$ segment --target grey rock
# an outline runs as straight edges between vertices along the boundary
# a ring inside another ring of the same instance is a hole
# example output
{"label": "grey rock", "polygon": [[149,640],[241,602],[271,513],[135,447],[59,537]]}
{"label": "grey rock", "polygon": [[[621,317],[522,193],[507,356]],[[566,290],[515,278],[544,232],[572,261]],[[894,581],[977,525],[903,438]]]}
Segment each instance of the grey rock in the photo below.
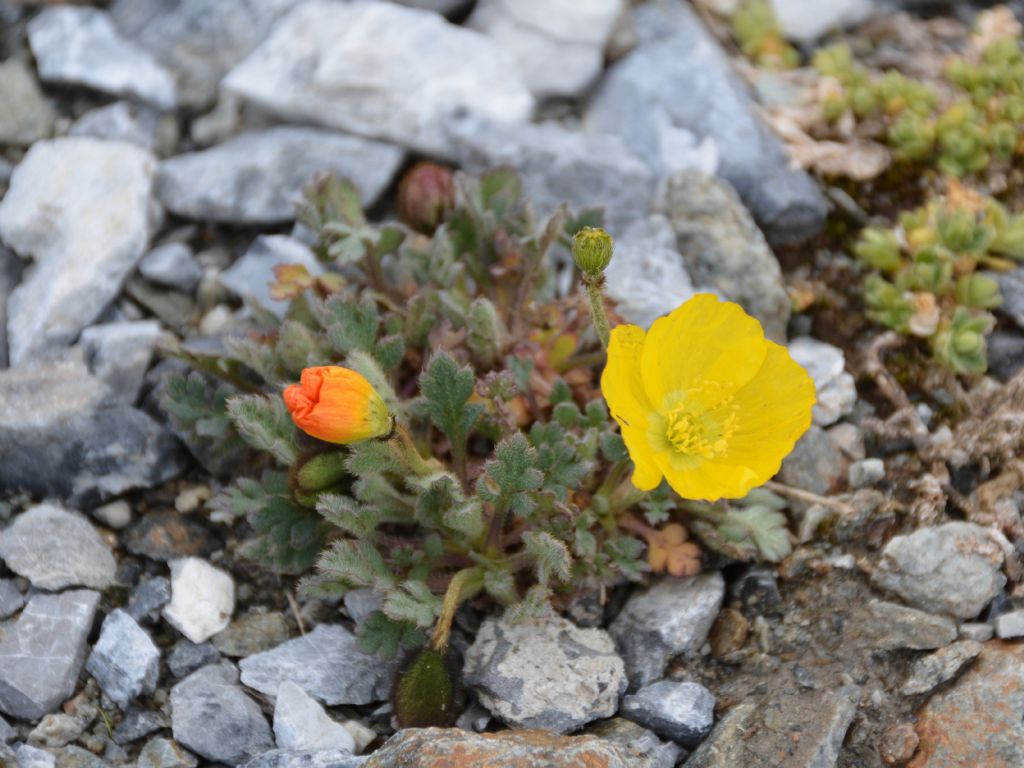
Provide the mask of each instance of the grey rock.
{"label": "grey rock", "polygon": [[812,425],[797,442],[792,452],[783,460],[780,471],[780,476],[783,482],[794,487],[804,489],[820,495],[827,495],[846,473],[848,463],[840,449],[820,427]]}
{"label": "grey rock", "polygon": [[1019,609],[1000,614],[995,618],[995,633],[1000,639],[1015,638],[1024,636],[1024,609]]}
{"label": "grey rock", "polygon": [[290,681],[284,681],[279,686],[275,702],[273,725],[276,743],[279,748],[298,751],[333,750],[351,754],[356,751],[355,740],[346,728],[329,717],[322,707],[300,687]]}
{"label": "grey rock", "polygon": [[864,627],[864,632],[871,640],[874,647],[888,650],[902,648],[921,650],[940,648],[953,642],[957,636],[956,622],[944,616],[938,616],[894,603],[878,600],[871,600],[867,606],[875,624]]}
{"label": "grey rock", "polygon": [[36,60],[40,78],[44,81],[83,85],[108,93],[133,97],[165,109],[172,109],[176,104],[174,76],[153,59],[147,51],[121,36],[107,13],[98,9],[68,6],[46,8],[29,22],[27,29],[29,42]]}
{"label": "grey rock", "polygon": [[856,489],[875,485],[885,479],[886,473],[884,461],[878,458],[868,458],[852,463],[848,471],[848,480],[850,487]]}
{"label": "grey rock", "polygon": [[238,684],[238,671],[230,664],[202,667],[174,686],[170,695],[172,727],[174,739],[190,750],[212,761],[238,765],[273,747],[272,734],[259,706]]}
{"label": "grey rock", "polygon": [[37,720],[53,710],[73,693],[85,656],[87,640],[100,596],[96,591],[74,590],[55,595],[38,594],[31,598],[12,629],[0,643],[0,710],[19,719]]}
{"label": "grey rock", "polygon": [[620,717],[616,717],[597,724],[587,731],[603,739],[615,742],[626,748],[630,753],[645,761],[645,768],[675,768],[685,753],[684,749],[673,742],[664,742],[654,733],[629,720]]}
{"label": "grey rock", "polygon": [[29,734],[28,742],[35,746],[39,746],[52,749],[64,746],[78,739],[84,732],[89,722],[63,713],[52,713],[43,717],[39,723]]}
{"label": "grey rock", "polygon": [[212,644],[207,642],[196,644],[186,639],[181,639],[174,647],[166,658],[168,669],[172,676],[178,679],[185,677],[200,668],[220,661],[220,654]]}
{"label": "grey rock", "polygon": [[67,135],[78,137],[89,137],[110,141],[126,142],[140,147],[148,151],[155,151],[158,141],[159,113],[152,108],[124,101],[118,102],[91,110],[83,115],[72,126]]}
{"label": "grey rock", "polygon": [[754,113],[749,94],[726,57],[687,3],[671,0],[643,4],[633,12],[641,40],[640,45],[610,68],[593,98],[584,119],[589,130],[616,134],[660,175],[668,177],[682,168],[702,167],[692,146],[692,136],[713,141],[719,153],[718,175],[731,182],[772,243],[812,236],[823,227],[827,206],[816,184],[807,174],[791,168],[781,142]]}
{"label": "grey rock", "polygon": [[983,644],[994,637],[994,629],[991,624],[980,622],[965,622],[960,625],[958,632],[958,636],[964,640],[972,640]]}
{"label": "grey rock", "polygon": [[819,0],[810,6],[801,0],[771,0],[782,33],[786,38],[802,42],[812,42],[827,32],[863,21],[877,11],[876,5],[870,0]]}
{"label": "grey rock", "polygon": [[122,610],[115,608],[104,621],[99,638],[86,663],[86,669],[97,681],[107,696],[123,709],[138,696],[151,693],[155,690],[159,675],[160,652],[150,637],[129,614]]}
{"label": "grey rock", "polygon": [[115,578],[116,563],[110,550],[89,520],[53,504],[42,504],[33,507],[20,514],[11,525],[0,532],[0,555],[11,570],[29,579],[37,589],[59,590],[69,586],[83,586],[101,590],[111,585]]}
{"label": "grey rock", "polygon": [[25,603],[25,597],[17,587],[15,583],[12,579],[0,579],[0,619],[5,619],[11,616],[21,609]]}
{"label": "grey rock", "polygon": [[1000,330],[996,330],[987,338],[988,350],[988,369],[992,375],[1002,381],[1007,381],[1024,367],[1024,333]]}
{"label": "grey rock", "polygon": [[845,355],[840,348],[810,337],[804,336],[793,339],[788,345],[789,353],[795,361],[806,369],[814,381],[817,399],[812,411],[814,424],[825,427],[833,424],[842,417],[851,414],[857,400],[857,393],[853,377],[845,369]]}
{"label": "grey rock", "polygon": [[108,390],[80,366],[68,361],[0,371],[0,490],[26,489],[38,497],[58,497],[87,507],[136,488],[149,488],[175,476],[184,466],[182,453],[172,434],[140,410],[111,402]]}
{"label": "grey rock", "polygon": [[306,267],[310,274],[316,276],[323,274],[324,268],[307,246],[297,240],[284,235],[262,235],[256,238],[246,253],[229,268],[220,274],[218,279],[222,285],[236,295],[270,310],[283,317],[290,302],[273,299],[269,293],[273,277],[273,267],[280,264],[298,264]]}
{"label": "grey rock", "polygon": [[636,222],[615,241],[614,255],[605,272],[607,295],[616,302],[616,309],[625,321],[647,329],[659,317],[672,311],[693,296],[696,292],[676,245],[675,233],[664,215],[657,214]]}
{"label": "grey rock", "polygon": [[582,3],[571,0],[480,0],[466,23],[468,27],[488,35],[511,57],[528,87],[536,96],[579,96],[598,76],[602,69],[605,49],[618,18],[624,11],[622,0],[600,0]]}
{"label": "grey rock", "polygon": [[[118,294],[123,282],[144,252],[155,218],[151,195],[156,163],[152,155],[133,145],[86,138],[65,138],[35,143],[13,173],[9,190],[0,204],[0,238],[21,255],[34,257],[36,267],[11,295],[8,306],[8,329],[11,364],[16,367],[46,350],[68,346],[86,326],[92,323]],[[45,13],[75,8],[50,8]]]}
{"label": "grey rock", "polygon": [[152,623],[156,621],[162,608],[171,600],[171,589],[170,582],[166,577],[158,576],[146,580],[137,585],[129,597],[125,612],[139,623]]}
{"label": "grey rock", "polygon": [[229,657],[246,657],[272,648],[289,639],[290,629],[288,622],[282,614],[277,612],[260,613],[252,612],[239,617],[224,630],[213,636],[212,643],[222,655]]}
{"label": "grey rock", "polygon": [[620,711],[622,716],[637,722],[660,736],[690,747],[696,746],[708,735],[713,726],[715,699],[708,689],[696,683],[663,680],[644,687],[623,699]]}
{"label": "grey rock", "polygon": [[1024,329],[1024,269],[1019,268],[1003,272],[986,272],[985,274],[994,279],[999,285],[1003,301],[1000,310],[1011,318],[1018,327]]}
{"label": "grey rock", "polygon": [[381,662],[375,657],[362,652],[354,635],[342,626],[320,624],[306,635],[288,641],[271,650],[248,657],[240,662],[242,683],[273,699],[280,684],[286,680],[294,682],[310,695],[323,703],[332,706],[344,704],[361,705],[386,700],[395,664]]}
{"label": "grey rock", "polygon": [[278,749],[269,751],[245,763],[243,768],[360,768],[368,758],[354,756],[340,750],[290,750]]}
{"label": "grey rock", "polygon": [[750,731],[756,718],[759,702],[750,700],[744,700],[729,709],[714,727],[710,734],[701,745],[690,756],[684,764],[686,768],[731,768],[749,764],[753,765],[758,755],[748,747]]}
{"label": "grey rock", "polygon": [[722,296],[740,304],[763,324],[768,338],[784,344],[791,304],[782,279],[781,268],[761,233],[729,183],[699,171],[685,170],[670,176],[662,191],[656,207],[668,217],[676,234],[677,244],[690,276],[697,285],[711,288]]}
{"label": "grey rock", "polygon": [[277,127],[240,135],[210,149],[178,155],[161,163],[157,181],[157,194],[168,210],[188,218],[236,223],[275,223],[293,220],[302,189],[317,172],[330,171],[349,179],[356,185],[366,205],[371,205],[388,185],[403,159],[405,153],[396,146],[315,128],[293,127]]}
{"label": "grey rock", "polygon": [[169,723],[161,713],[135,706],[129,706],[120,722],[113,732],[113,741],[119,745],[126,745],[157,731],[168,727]]}
{"label": "grey rock", "polygon": [[150,741],[143,747],[137,759],[137,768],[195,768],[198,764],[197,758],[171,739],[157,738]]}
{"label": "grey rock", "polygon": [[132,521],[132,509],[130,504],[122,499],[118,499],[92,509],[91,516],[103,525],[116,530],[120,530],[128,526]]}
{"label": "grey rock", "polygon": [[173,242],[156,247],[144,255],[138,265],[139,272],[147,280],[156,284],[177,289],[185,293],[192,293],[203,277],[203,271],[194,258],[192,250],[186,244]]}
{"label": "grey rock", "polygon": [[0,717],[0,745],[5,745],[17,738],[18,734],[15,728],[8,723],[3,717]]}
{"label": "grey rock", "polygon": [[17,768],[55,768],[56,762],[55,756],[49,752],[45,750],[25,744],[23,744],[16,749],[16,762]]}
{"label": "grey rock", "polygon": [[504,617],[485,621],[471,647],[466,651],[463,671],[466,684],[475,691],[481,704],[506,724],[519,728],[541,728],[562,733],[574,730],[591,721],[613,715],[627,683],[623,661],[616,653],[612,638],[602,629],[581,629],[559,616],[552,616],[515,622]]}
{"label": "grey rock", "polygon": [[0,99],[6,105],[0,116],[0,144],[27,146],[38,140],[45,138],[50,134],[55,116],[53,111],[39,87],[29,66],[21,58],[12,58],[0,63]]}
{"label": "grey rock", "polygon": [[361,624],[374,612],[380,610],[383,604],[383,597],[378,591],[368,588],[346,591],[343,600],[346,613],[357,625]]}
{"label": "grey rock", "polygon": [[[9,249],[0,244],[0,369],[6,368],[9,364],[8,343],[8,311],[9,297],[20,283],[23,271],[23,262]],[[0,189],[4,189],[7,185],[0,181]]]}
{"label": "grey rock", "polygon": [[554,123],[531,125],[504,125],[466,116],[450,120],[448,127],[451,151],[465,169],[472,173],[501,165],[516,167],[522,177],[524,196],[532,202],[539,216],[550,214],[563,202],[567,202],[573,211],[596,207],[605,210],[607,228],[615,236],[637,219],[644,217],[650,212],[655,183],[654,177],[646,166],[628,151],[624,144],[616,137],[573,131]]}
{"label": "grey rock", "polygon": [[625,663],[631,689],[635,690],[661,678],[670,660],[676,656],[696,653],[705,642],[721,606],[726,586],[720,572],[712,572],[688,578],[663,579],[644,591],[634,593],[608,629],[616,641]]}
{"label": "grey rock", "polygon": [[925,611],[944,614],[961,619],[975,618],[990,600],[1002,591],[1007,579],[1001,572],[1003,550],[986,529],[973,523],[952,522],[933,528],[925,528],[908,535],[895,536],[884,548],[881,561],[872,577],[874,585],[900,595],[906,602]]}
{"label": "grey rock", "polygon": [[164,619],[193,643],[202,643],[228,626],[235,608],[235,582],[230,574],[213,566],[203,558],[187,557],[171,561],[171,600],[161,612]]}
{"label": "grey rock", "polygon": [[452,25],[436,14],[386,3],[336,3],[312,0],[297,5],[274,29],[269,38],[225,77],[223,88],[288,119],[313,122],[370,137],[392,141],[406,147],[444,156],[450,150],[443,126],[453,113],[465,112],[498,122],[522,122],[532,116],[533,98],[517,74],[513,64],[490,39],[473,31]]}
{"label": "grey rock", "polygon": [[91,752],[81,747],[74,745],[69,745],[62,748],[55,750],[57,763],[58,768],[109,768],[108,764],[102,759]]}
{"label": "grey rock", "polygon": [[933,653],[916,660],[911,667],[908,677],[900,689],[901,695],[908,696],[928,693],[957,676],[963,668],[980,654],[982,649],[981,643],[971,640],[964,640],[953,643]]}
{"label": "grey rock", "polygon": [[105,383],[118,401],[132,406],[137,401],[161,331],[159,323],[151,320],[139,321],[123,321],[91,326],[83,331],[80,342],[86,355],[91,372]]}
{"label": "grey rock", "polygon": [[179,103],[193,108],[205,106],[215,100],[220,80],[227,71],[254,49],[266,37],[276,20],[293,5],[293,0],[240,0],[234,3],[215,0],[115,0],[110,6],[110,13],[121,32],[146,50],[177,77]]}
{"label": "grey rock", "polygon": [[391,0],[402,5],[419,9],[433,11],[444,16],[448,16],[470,4],[471,0]]}

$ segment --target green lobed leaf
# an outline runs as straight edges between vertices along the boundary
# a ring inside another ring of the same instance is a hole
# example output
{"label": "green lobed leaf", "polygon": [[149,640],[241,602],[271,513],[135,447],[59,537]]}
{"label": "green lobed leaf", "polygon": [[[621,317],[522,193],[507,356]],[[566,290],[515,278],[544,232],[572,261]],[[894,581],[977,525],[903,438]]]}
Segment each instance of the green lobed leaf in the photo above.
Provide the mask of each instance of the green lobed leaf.
{"label": "green lobed leaf", "polygon": [[452,446],[464,446],[470,431],[483,411],[482,405],[467,402],[473,393],[475,378],[469,367],[460,367],[446,352],[433,356],[420,380],[423,410],[432,423],[447,436]]}
{"label": "green lobed leaf", "polygon": [[243,440],[253,448],[270,454],[282,465],[288,466],[294,463],[298,454],[295,442],[296,430],[289,414],[280,396],[260,395],[237,395],[228,399],[227,408],[233,422]]}
{"label": "green lobed leaf", "polygon": [[410,650],[423,646],[427,640],[424,632],[410,622],[395,620],[390,618],[380,611],[375,611],[356,629],[360,647],[364,652],[376,655],[384,659],[394,658],[401,649]]}

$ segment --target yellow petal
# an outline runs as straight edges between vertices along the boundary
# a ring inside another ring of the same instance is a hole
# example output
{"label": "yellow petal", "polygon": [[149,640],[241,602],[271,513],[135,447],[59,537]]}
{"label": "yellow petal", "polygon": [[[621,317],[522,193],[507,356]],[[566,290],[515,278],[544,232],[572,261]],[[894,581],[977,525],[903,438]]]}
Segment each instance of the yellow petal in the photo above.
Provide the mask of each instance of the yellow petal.
{"label": "yellow petal", "polygon": [[680,391],[705,382],[715,382],[719,395],[728,395],[748,382],[761,366],[766,354],[766,341],[759,322],[745,313],[737,304],[721,301],[712,294],[697,294],[670,314],[655,321],[647,335],[642,348],[641,369],[642,382],[649,401],[658,411],[669,407],[667,401]]}
{"label": "yellow petal", "polygon": [[676,457],[666,453],[660,453],[655,457],[670,486],[681,496],[688,499],[714,501],[723,498],[742,498],[750,490],[761,482],[755,472],[748,467],[722,464],[716,461],[697,459],[686,462],[672,460]]}
{"label": "yellow petal", "polygon": [[622,425],[646,430],[647,418],[653,410],[647,398],[641,378],[641,360],[646,335],[642,328],[632,325],[620,325],[612,329],[610,339],[606,365],[601,378],[601,388],[613,417]]}
{"label": "yellow petal", "polygon": [[733,404],[737,407],[737,424],[735,432],[729,439],[727,451],[715,460],[723,463],[749,467],[758,477],[757,485],[765,482],[777,472],[783,459],[792,449],[795,443],[811,424],[811,412],[815,399],[814,382],[804,369],[792,359],[786,349],[768,341],[768,351],[763,364],[755,376],[734,394]]}
{"label": "yellow petal", "polygon": [[663,478],[663,474],[650,447],[648,438],[644,431],[628,426],[624,426],[620,424],[620,429],[630,455],[635,467],[632,477],[632,484],[640,490],[649,491],[657,488]]}

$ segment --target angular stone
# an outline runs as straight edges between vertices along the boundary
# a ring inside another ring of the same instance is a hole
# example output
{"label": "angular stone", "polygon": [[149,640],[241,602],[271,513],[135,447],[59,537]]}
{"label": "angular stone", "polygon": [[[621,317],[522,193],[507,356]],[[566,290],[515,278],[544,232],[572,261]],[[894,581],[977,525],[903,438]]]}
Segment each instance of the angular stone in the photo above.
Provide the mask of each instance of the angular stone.
{"label": "angular stone", "polygon": [[278,749],[268,751],[244,764],[243,768],[358,768],[364,765],[367,758],[354,756],[340,750],[290,750]]}
{"label": "angular stone", "polygon": [[17,768],[55,768],[56,762],[55,756],[45,750],[25,744],[23,744],[16,749],[16,762]]}
{"label": "angular stone", "polygon": [[350,753],[355,752],[355,740],[345,727],[328,716],[322,706],[291,681],[284,681],[279,686],[275,702],[273,726],[276,743],[279,748],[299,751],[332,750]]}
{"label": "angular stone", "polygon": [[616,641],[625,663],[631,689],[635,690],[660,678],[673,656],[696,653],[707,639],[724,597],[725,585],[720,571],[687,578],[670,578],[659,581],[646,590],[634,593],[608,629]]}
{"label": "angular stone", "polygon": [[1000,639],[1015,638],[1024,636],[1024,609],[1019,609],[1003,613],[996,617],[995,633]]}
{"label": "angular stone", "polygon": [[222,87],[292,121],[309,121],[366,136],[392,141],[406,147],[444,156],[449,149],[443,126],[453,113],[466,112],[499,122],[523,122],[531,116],[534,100],[516,73],[513,64],[490,39],[473,31],[452,25],[436,14],[386,3],[336,3],[312,0],[297,5],[274,29],[269,38],[225,77]]}
{"label": "angular stone", "polygon": [[677,172],[669,178],[662,191],[657,206],[667,217],[676,235],[677,248],[693,281],[698,285],[712,289],[722,296],[738,303],[761,322],[769,338],[782,344],[786,339],[786,327],[790,313],[790,300],[782,279],[781,268],[763,236],[729,183],[698,171],[691,170]]}
{"label": "angular stone", "polygon": [[1024,269],[1018,268],[1003,272],[986,272],[985,274],[994,279],[999,285],[1001,294],[1003,299],[1000,311],[1008,315],[1018,327],[1024,328]]}
{"label": "angular stone", "polygon": [[908,768],[959,768],[966,765],[990,768],[1013,768],[1024,764],[1024,646],[994,642],[985,645],[979,656],[957,682],[947,689],[933,695],[918,713],[916,727],[920,742],[917,752],[908,764]]}
{"label": "angular stone", "polygon": [[160,285],[174,288],[186,293],[191,293],[199,283],[203,276],[203,271],[194,258],[192,251],[186,244],[171,242],[153,249],[143,256],[138,265],[139,272],[147,281]]}
{"label": "angular stone", "polygon": [[[0,369],[6,368],[9,364],[8,335],[8,308],[10,295],[20,284],[24,270],[23,262],[9,249],[0,243]],[[7,183],[0,177],[0,187],[5,187]],[[2,168],[0,168],[0,176],[2,176]]]}
{"label": "angular stone", "polygon": [[292,681],[314,698],[330,706],[345,704],[362,705],[385,700],[388,695],[394,669],[394,663],[383,663],[377,658],[362,652],[354,635],[342,626],[321,624],[305,635],[288,641],[271,650],[248,657],[240,662],[242,683],[273,699],[276,695],[279,685],[286,680]]}
{"label": "angular stone", "polygon": [[624,10],[621,0],[593,0],[583,3],[572,0],[480,0],[466,25],[491,37],[514,61],[527,86],[536,96],[579,96],[598,76],[602,69],[605,49],[617,20]]}
{"label": "angular stone", "polygon": [[693,296],[696,292],[676,245],[675,233],[664,215],[656,214],[635,223],[615,242],[614,256],[605,272],[607,295],[616,302],[616,309],[625,321],[646,329],[659,317],[672,311]]}
{"label": "angular stone", "polygon": [[92,373],[107,385],[118,401],[130,405],[136,403],[153,356],[154,349],[161,335],[159,322],[150,321],[124,321],[92,326],[84,330],[80,340]]}
{"label": "angular stone", "polygon": [[1024,333],[1009,331],[997,330],[988,337],[988,365],[990,374],[1002,381],[1007,381],[1024,367]]}
{"label": "angular stone", "polygon": [[10,58],[0,64],[0,100],[6,106],[0,114],[0,144],[27,146],[50,135],[55,115],[39,87],[29,66],[21,58]]}
{"label": "angular stone", "polygon": [[730,182],[772,242],[800,239],[820,231],[828,209],[817,185],[808,175],[791,167],[781,142],[756,115],[747,89],[688,3],[674,1],[642,4],[633,11],[641,41],[639,46],[611,67],[590,103],[584,122],[591,131],[616,134],[660,175],[666,177],[683,168],[704,168],[693,146],[695,137],[715,142],[719,156],[718,175]]}
{"label": "angular stone", "polygon": [[212,761],[238,765],[273,747],[271,730],[259,706],[238,684],[238,672],[231,664],[221,664],[201,668],[171,688],[170,700],[173,736],[175,740],[190,750]]}
{"label": "angular stone", "polygon": [[219,282],[234,294],[270,310],[283,317],[289,305],[288,301],[276,300],[271,297],[270,286],[273,280],[273,267],[282,264],[298,264],[306,267],[310,274],[316,276],[323,273],[323,266],[316,258],[308,246],[293,238],[283,235],[263,235],[256,238],[246,253],[229,268],[219,275]]}
{"label": "angular stone", "polygon": [[932,613],[939,613],[962,619],[973,619],[1004,587],[1007,578],[1002,574],[1003,550],[986,529],[973,523],[951,522],[937,527],[920,529],[911,534],[893,537],[883,550],[882,559],[871,579],[876,586],[896,593],[913,606]]}
{"label": "angular stone", "polygon": [[163,714],[136,706],[130,706],[124,714],[123,719],[114,730],[113,735],[114,742],[119,745],[125,745],[142,738],[159,730],[170,727]]}
{"label": "angular stone", "polygon": [[235,608],[235,584],[231,576],[201,558],[189,557],[170,562],[172,598],[161,613],[167,621],[193,643],[202,643],[228,626]]}
{"label": "angular stone", "polygon": [[820,427],[812,425],[797,442],[792,452],[783,460],[780,471],[780,476],[783,483],[821,495],[827,495],[836,487],[847,472],[848,462],[840,449]]}
{"label": "angular stone", "polygon": [[0,619],[6,619],[21,609],[25,603],[25,597],[17,587],[15,583],[12,579],[0,579]]}
{"label": "angular stone", "polygon": [[592,736],[562,736],[543,730],[521,730],[484,734],[477,734],[457,729],[424,728],[400,731],[363,763],[363,768],[487,768],[502,766],[521,768],[579,768],[586,766],[596,768],[650,768],[650,761],[637,759],[630,750],[618,744]]}
{"label": "angular stone", "polygon": [[[145,250],[155,218],[151,195],[156,163],[152,155],[133,145],[82,138],[65,138],[35,143],[15,170],[7,193],[0,204],[0,238],[21,255],[34,257],[35,268],[10,297],[8,308],[10,361],[16,367],[48,350],[70,345],[84,328],[93,322],[116,296],[122,284]],[[76,8],[49,8],[45,13]]]}
{"label": "angular stone", "polygon": [[981,653],[983,645],[971,640],[963,640],[950,645],[915,661],[906,680],[899,690],[902,695],[909,696],[927,693],[955,677],[961,670]]}
{"label": "angular stone", "polygon": [[0,643],[0,710],[19,719],[37,720],[53,710],[73,693],[85,656],[87,640],[101,594],[87,590],[74,590],[55,595],[39,594],[31,598],[12,629]]}
{"label": "angular stone", "polygon": [[275,21],[293,5],[293,0],[240,0],[233,2],[218,0],[114,0],[110,7],[110,13],[121,32],[146,50],[177,76],[179,103],[191,107],[201,107],[214,102],[222,76],[266,37]]}
{"label": "angular stone", "polygon": [[136,764],[137,768],[196,768],[198,761],[196,757],[183,748],[173,740],[164,738],[156,738],[147,743],[140,752]]}
{"label": "angular stone", "polygon": [[675,768],[687,751],[673,742],[663,742],[657,735],[633,722],[620,717],[616,717],[597,724],[588,729],[588,733],[619,744],[641,759],[646,761],[650,768]]}
{"label": "angular stone", "polygon": [[790,39],[802,42],[812,42],[825,33],[832,30],[861,22],[871,16],[876,10],[875,4],[870,0],[819,0],[811,6],[800,0],[770,0],[783,35]]}
{"label": "angular stone", "polygon": [[884,461],[878,458],[867,458],[850,464],[848,472],[848,483],[852,490],[876,485],[885,479],[886,473]]}
{"label": "angular stone", "polygon": [[622,716],[634,721],[663,737],[691,747],[700,743],[711,731],[714,721],[715,698],[707,688],[696,683],[663,680],[641,688],[634,694],[624,697],[620,711]]}
{"label": "angular stone", "polygon": [[240,135],[210,149],[175,156],[161,163],[156,186],[159,198],[167,209],[186,218],[246,224],[266,224],[293,220],[302,189],[317,172],[329,171],[352,181],[359,190],[365,205],[370,206],[388,185],[403,159],[404,151],[392,145],[315,128],[293,127],[277,127]]}
{"label": "angular stone", "polygon": [[110,550],[91,523],[83,517],[52,504],[42,504],[30,508],[18,516],[12,524],[0,532],[0,555],[11,570],[29,579],[37,589],[59,590],[69,586],[83,586],[101,590],[111,585],[115,578],[116,563]]}
{"label": "angular stone", "polygon": [[219,662],[221,658],[219,653],[211,643],[196,644],[186,639],[181,639],[167,656],[167,666],[172,676],[177,679],[183,678],[202,667]]}
{"label": "angular stone", "polygon": [[605,225],[613,235],[618,235],[627,226],[650,212],[655,180],[649,169],[631,153],[617,137],[584,133],[567,129],[555,123],[532,125],[502,125],[467,116],[449,121],[448,130],[451,151],[466,170],[472,173],[503,165],[512,166],[522,175],[524,197],[532,202],[538,215],[547,216],[565,201],[575,213],[586,208],[602,208],[605,214]]}
{"label": "angular stone", "polygon": [[35,16],[27,27],[29,42],[36,60],[40,78],[44,81],[83,85],[107,93],[134,97],[164,109],[171,109],[176,105],[174,77],[153,59],[148,52],[122,37],[106,12],[97,9],[71,6],[51,7]]}
{"label": "angular stone", "polygon": [[151,693],[155,690],[159,674],[160,652],[150,637],[129,614],[116,608],[105,619],[97,642],[86,663],[86,669],[97,681],[107,696],[123,709],[139,695]]}
{"label": "angular stone", "polygon": [[83,733],[88,725],[87,721],[62,713],[52,713],[43,717],[39,723],[29,734],[28,741],[32,745],[53,749],[64,746],[78,739]]}
{"label": "angular stone", "polygon": [[234,621],[225,629],[213,637],[213,644],[222,655],[229,657],[246,657],[275,647],[289,639],[290,633],[289,625],[283,614],[276,612],[263,613],[253,612],[243,615]]}
{"label": "angular stone", "polygon": [[879,649],[889,650],[901,648],[920,650],[940,648],[953,642],[957,636],[957,630],[955,622],[944,616],[938,616],[894,603],[878,600],[871,600],[868,605],[868,609],[875,621],[872,625],[867,625],[861,628],[863,634],[871,640],[873,646]]}
{"label": "angular stone", "polygon": [[173,511],[162,511],[147,514],[131,526],[121,541],[129,552],[159,561],[166,562],[182,557],[210,555],[219,545],[217,538],[202,525]]}
{"label": "angular stone", "polygon": [[109,768],[108,764],[103,760],[91,752],[81,747],[74,745],[69,745],[55,750],[56,762],[58,768]]}
{"label": "angular stone", "polygon": [[170,581],[164,577],[154,577],[146,580],[137,585],[130,596],[125,610],[127,614],[140,623],[152,623],[156,621],[162,608],[170,601],[171,595]]}
{"label": "angular stone", "polygon": [[182,451],[172,434],[142,411],[110,401],[109,391],[79,364],[69,361],[0,371],[0,491],[27,490],[37,497],[58,497],[87,508],[132,489],[152,487],[176,475],[184,466]]}
{"label": "angular stone", "polygon": [[627,684],[623,662],[617,654],[611,637],[602,629],[581,629],[559,616],[553,616],[517,622],[489,619],[482,625],[472,646],[466,651],[463,673],[466,684],[475,691],[481,704],[505,723],[517,728],[542,728],[558,732],[573,731],[591,721],[613,715]]}
{"label": "angular stone", "polygon": [[145,106],[124,101],[119,102],[94,109],[86,113],[73,124],[67,135],[77,137],[88,137],[110,141],[126,142],[140,147],[148,151],[154,151],[158,142],[158,131],[160,115],[156,110]]}
{"label": "angular stone", "polygon": [[814,381],[817,399],[813,408],[813,422],[820,426],[829,426],[852,412],[857,400],[857,393],[853,377],[845,369],[845,356],[843,351],[839,348],[808,336],[794,338],[788,345],[789,353],[795,361],[806,369]]}

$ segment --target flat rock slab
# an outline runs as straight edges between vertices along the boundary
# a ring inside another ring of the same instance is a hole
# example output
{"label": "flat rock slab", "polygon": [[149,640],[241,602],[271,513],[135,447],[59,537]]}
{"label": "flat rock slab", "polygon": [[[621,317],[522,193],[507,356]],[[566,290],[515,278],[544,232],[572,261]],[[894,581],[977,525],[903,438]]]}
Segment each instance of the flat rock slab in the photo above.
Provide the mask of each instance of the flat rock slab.
{"label": "flat rock slab", "polygon": [[87,639],[91,630],[100,593],[87,590],[74,590],[55,595],[39,594],[31,598],[12,629],[0,643],[0,710],[17,718],[35,721],[52,711],[73,693],[85,658]]}
{"label": "flat rock slab", "polygon": [[581,629],[561,617],[552,617],[514,622],[503,619],[486,621],[481,627],[472,646],[466,652],[463,672],[466,684],[476,692],[481,704],[505,723],[518,728],[543,728],[558,732],[575,730],[591,721],[613,715],[627,683],[622,660],[617,654],[612,638],[602,629]]}
{"label": "flat rock slab", "polygon": [[397,143],[402,146],[444,156],[449,150],[443,126],[453,113],[465,112],[498,122],[524,122],[532,116],[534,99],[516,72],[513,62],[487,36],[450,24],[435,13],[384,3],[339,3],[311,0],[301,3],[277,24],[269,37],[223,79],[223,88],[290,120],[307,121]]}
{"label": "flat rock slab", "polygon": [[94,322],[114,298],[144,252],[159,211],[152,207],[152,186],[158,163],[150,153],[131,144],[86,138],[62,138],[34,143],[11,177],[10,188],[0,204],[0,239],[22,256],[35,259],[35,268],[9,298],[8,327],[11,366],[18,366],[48,350],[69,346],[84,328]]}
{"label": "flat rock slab", "polygon": [[932,696],[918,714],[916,729],[920,739],[919,748],[907,768],[963,768],[968,765],[989,768],[1016,768],[1024,764],[1024,646],[993,641],[987,643],[968,671],[951,687]]}
{"label": "flat rock slab", "polygon": [[861,634],[869,639],[874,647],[887,650],[902,648],[925,650],[940,648],[953,642],[957,636],[957,627],[955,622],[944,616],[938,616],[894,603],[878,600],[871,600],[867,605],[873,621],[859,627]]}
{"label": "flat rock slab", "polygon": [[167,209],[186,218],[242,224],[265,224],[294,220],[296,203],[301,200],[301,191],[317,172],[332,172],[353,182],[366,206],[373,204],[388,185],[404,158],[404,151],[393,145],[315,128],[295,127],[278,127],[240,135],[210,149],[175,156],[161,163],[156,185],[158,197]]}
{"label": "flat rock slab", "polygon": [[294,682],[314,698],[330,706],[345,704],[362,705],[385,700],[390,689],[394,668],[394,663],[382,663],[377,657],[366,654],[359,649],[357,638],[343,626],[321,624],[304,636],[290,640],[271,650],[250,656],[240,662],[242,683],[274,699],[279,685],[286,680]]}
{"label": "flat rock slab", "polygon": [[214,762],[238,765],[273,747],[273,735],[259,705],[238,685],[238,672],[232,665],[224,663],[201,668],[171,688],[170,701],[174,739],[190,750]]}
{"label": "flat rock slab", "polygon": [[400,731],[363,764],[363,768],[510,768],[578,768],[588,766],[595,768],[646,768],[646,761],[639,761],[631,751],[613,742],[590,736],[561,736],[540,730],[512,731],[490,734],[476,734],[457,729],[426,728]]}
{"label": "flat rock slab", "polygon": [[80,515],[51,504],[42,504],[31,508],[19,515],[12,524],[0,532],[0,555],[11,570],[30,580],[36,588],[48,590],[59,590],[69,586],[82,586],[102,590],[114,583],[116,564],[113,555],[90,522]]}

